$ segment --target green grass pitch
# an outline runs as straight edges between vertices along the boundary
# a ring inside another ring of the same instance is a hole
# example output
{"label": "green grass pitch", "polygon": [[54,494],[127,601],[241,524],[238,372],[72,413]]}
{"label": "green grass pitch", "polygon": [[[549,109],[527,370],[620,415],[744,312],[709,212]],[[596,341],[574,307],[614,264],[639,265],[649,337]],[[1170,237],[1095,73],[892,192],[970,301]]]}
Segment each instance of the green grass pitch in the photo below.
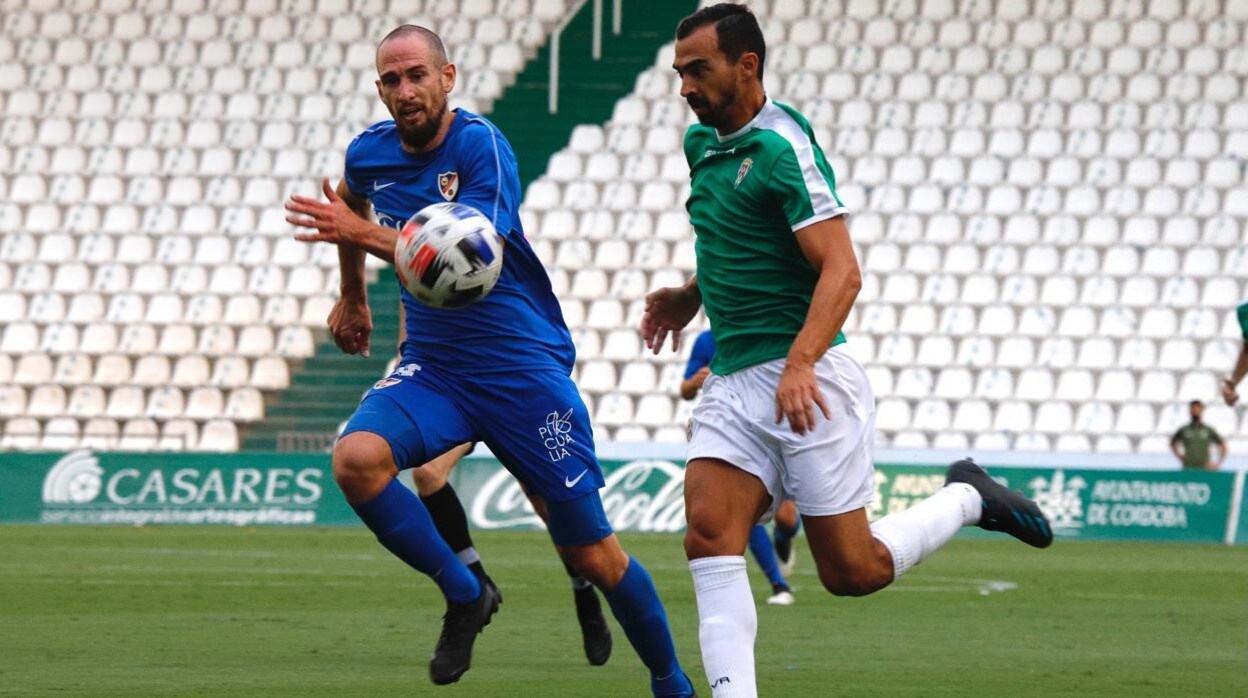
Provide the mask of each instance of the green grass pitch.
{"label": "green grass pitch", "polygon": [[[563,696],[646,696],[648,677],[615,625],[616,652],[606,667],[590,667],[582,657],[568,583],[544,535],[536,533],[476,533],[477,544],[506,598],[503,608],[477,643],[473,667],[457,685],[440,689],[427,682],[427,658],[438,633],[442,603],[432,584],[388,556],[363,529],[71,528],[9,526],[0,528],[0,692],[7,695]],[[758,673],[762,696],[1028,695],[1213,696],[1248,694],[1248,556],[1241,547],[1060,542],[1047,552],[1005,540],[958,540],[887,590],[864,599],[835,599],[820,589],[804,549],[793,581],[799,602],[789,608],[766,607],[762,574],[750,568],[759,610]],[[667,606],[681,659],[703,696],[708,696],[697,650],[697,621],[691,585],[678,536],[623,535],[625,545],[650,568]]]}

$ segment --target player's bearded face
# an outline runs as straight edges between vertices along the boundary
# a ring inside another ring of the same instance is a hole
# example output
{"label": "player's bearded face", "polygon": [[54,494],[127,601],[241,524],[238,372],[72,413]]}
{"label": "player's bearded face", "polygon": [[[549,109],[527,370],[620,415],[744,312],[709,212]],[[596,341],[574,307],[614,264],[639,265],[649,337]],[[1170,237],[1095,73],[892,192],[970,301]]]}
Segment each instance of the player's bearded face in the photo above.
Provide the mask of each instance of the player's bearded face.
{"label": "player's bearded face", "polygon": [[421,148],[436,136],[447,110],[447,101],[445,95],[435,92],[421,98],[397,99],[392,103],[387,103],[400,137],[405,144],[412,147]]}
{"label": "player's bearded face", "polygon": [[398,133],[405,146],[418,150],[422,149],[439,133],[448,110],[447,94],[454,85],[455,75],[454,66],[438,59],[424,42],[417,38],[399,38],[385,43],[379,48],[378,57],[379,79],[377,83],[379,94],[395,122]]}
{"label": "player's bearded face", "polygon": [[736,61],[732,61],[719,49],[717,35],[713,26],[706,26],[677,41],[674,67],[681,76],[681,97],[685,99],[699,122],[718,129],[729,124],[731,120],[730,110],[737,101],[740,93],[740,70]]}
{"label": "player's bearded face", "polygon": [[739,93],[736,84],[728,83],[715,91],[708,90],[700,93],[689,94],[685,99],[699,121],[704,125],[717,128],[724,125],[728,118],[728,111],[732,105],[736,103]]}

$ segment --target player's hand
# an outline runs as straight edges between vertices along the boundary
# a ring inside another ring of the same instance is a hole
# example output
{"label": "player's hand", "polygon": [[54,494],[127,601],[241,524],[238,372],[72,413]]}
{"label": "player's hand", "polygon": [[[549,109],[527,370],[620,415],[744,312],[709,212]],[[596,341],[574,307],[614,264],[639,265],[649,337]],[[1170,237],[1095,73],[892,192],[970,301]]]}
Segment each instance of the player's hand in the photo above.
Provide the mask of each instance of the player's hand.
{"label": "player's hand", "polygon": [[819,408],[826,419],[831,419],[832,415],[819,388],[813,366],[790,360],[786,364],[777,388],[776,399],[776,424],[780,424],[787,418],[791,428],[799,436],[814,428],[816,416],[815,407]]}
{"label": "player's hand", "polygon": [[372,328],[371,311],[365,299],[356,297],[342,296],[334,305],[328,317],[328,326],[336,344],[344,353],[351,354],[361,353],[365,357],[370,356],[369,340]]}
{"label": "player's hand", "polygon": [[1239,397],[1234,384],[1228,379],[1224,379],[1221,383],[1221,390],[1223,398],[1228,406],[1234,406],[1237,402]]}
{"label": "player's hand", "polygon": [[648,294],[645,300],[645,306],[640,326],[640,330],[647,347],[657,356],[670,333],[672,350],[679,351],[681,335],[681,331],[695,316],[701,304],[700,294],[695,287],[689,286],[662,288]]}
{"label": "player's hand", "polygon": [[697,389],[701,389],[710,374],[710,370],[709,366],[704,366],[696,372],[692,379],[694,385]]}
{"label": "player's hand", "polygon": [[328,201],[293,194],[284,206],[289,213],[286,217],[287,222],[298,227],[311,229],[317,232],[296,234],[294,239],[305,242],[352,243],[367,230],[368,224],[351,210],[347,204],[332,187],[328,178],[322,178],[322,190]]}

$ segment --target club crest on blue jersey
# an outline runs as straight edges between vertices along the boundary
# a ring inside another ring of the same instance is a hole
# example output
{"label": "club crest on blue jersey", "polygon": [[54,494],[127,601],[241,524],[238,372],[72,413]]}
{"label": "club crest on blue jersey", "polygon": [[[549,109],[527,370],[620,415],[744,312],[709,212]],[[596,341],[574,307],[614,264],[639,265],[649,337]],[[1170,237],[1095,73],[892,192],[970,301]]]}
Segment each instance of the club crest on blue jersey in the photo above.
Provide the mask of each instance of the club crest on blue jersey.
{"label": "club crest on blue jersey", "polygon": [[458,174],[454,171],[441,173],[438,176],[438,189],[446,201],[453,201],[458,191],[459,185]]}

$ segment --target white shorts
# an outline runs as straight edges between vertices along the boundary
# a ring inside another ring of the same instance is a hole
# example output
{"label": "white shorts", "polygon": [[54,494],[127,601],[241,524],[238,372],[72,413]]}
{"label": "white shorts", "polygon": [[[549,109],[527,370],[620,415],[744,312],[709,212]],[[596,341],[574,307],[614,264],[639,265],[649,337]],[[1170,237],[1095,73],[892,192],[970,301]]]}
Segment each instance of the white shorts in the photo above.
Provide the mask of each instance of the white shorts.
{"label": "white shorts", "polygon": [[842,350],[832,348],[814,364],[820,390],[833,417],[827,420],[817,406],[815,427],[802,436],[793,432],[787,419],[776,425],[776,390],[786,359],[772,360],[724,376],[710,375],[703,386],[703,398],[693,412],[687,459],[718,458],[761,479],[773,501],[763,520],[769,519],[776,506],[785,498],[793,498],[800,514],[816,516],[836,515],[867,506],[874,495],[874,470],[873,457],[875,402],[866,373],[858,362]]}

